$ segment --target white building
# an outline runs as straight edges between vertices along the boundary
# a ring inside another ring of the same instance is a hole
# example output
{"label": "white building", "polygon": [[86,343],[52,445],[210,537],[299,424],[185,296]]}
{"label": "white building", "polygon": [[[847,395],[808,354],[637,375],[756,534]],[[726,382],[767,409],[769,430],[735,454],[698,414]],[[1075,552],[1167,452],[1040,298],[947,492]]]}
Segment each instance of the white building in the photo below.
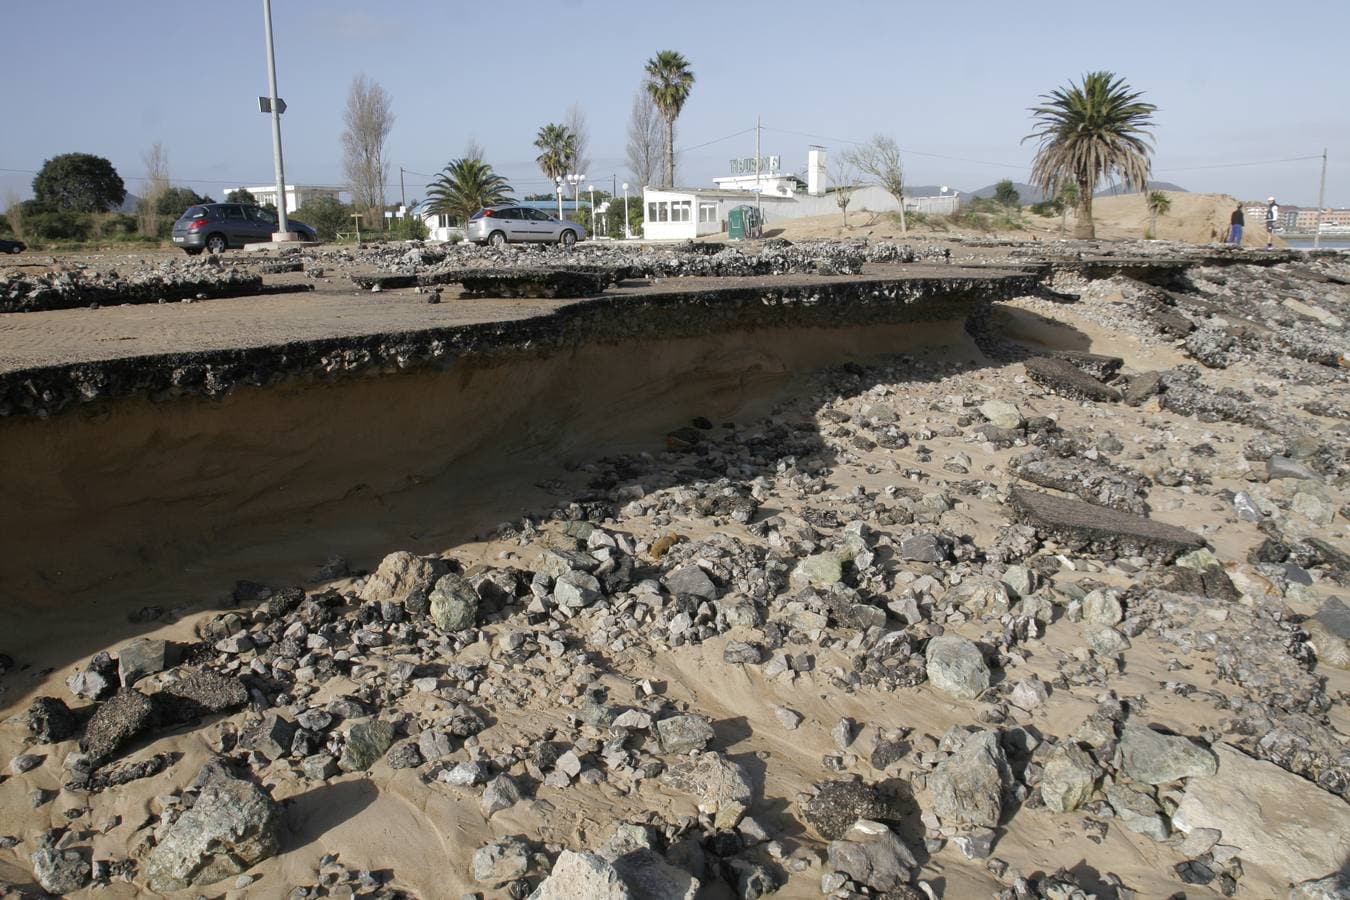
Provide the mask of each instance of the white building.
{"label": "white building", "polygon": [[[808,152],[805,183],[796,175],[780,173],[780,157],[760,157],[757,171],[755,159],[732,160],[732,175],[712,179],[716,187],[644,188],[644,238],[648,240],[685,240],[726,231],[731,208],[741,205],[758,205],[766,228],[774,221],[839,213],[835,186],[832,182],[825,148],[813,147]],[[851,214],[862,211],[885,212],[898,210],[899,204],[893,196],[876,185],[852,186],[848,209]],[[959,211],[959,196],[952,194],[939,197],[904,197],[905,210],[948,215]]]}
{"label": "white building", "polygon": [[[306,204],[321,197],[330,197],[335,200],[340,200],[340,189],[328,187],[287,184],[285,192],[286,196],[286,213],[292,213]],[[277,198],[278,194],[275,184],[254,186],[231,189],[245,191],[253,195],[259,205],[269,205],[280,208]],[[226,197],[231,192],[227,190]]]}

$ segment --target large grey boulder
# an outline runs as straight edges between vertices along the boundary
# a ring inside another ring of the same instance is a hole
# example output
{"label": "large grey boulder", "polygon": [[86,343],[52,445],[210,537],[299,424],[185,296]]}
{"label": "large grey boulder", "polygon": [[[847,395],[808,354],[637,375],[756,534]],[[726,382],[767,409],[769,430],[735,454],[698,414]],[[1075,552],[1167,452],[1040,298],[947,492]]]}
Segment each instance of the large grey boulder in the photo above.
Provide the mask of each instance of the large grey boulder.
{"label": "large grey boulder", "polygon": [[708,720],[702,716],[690,715],[678,715],[657,721],[655,728],[662,751],[668,754],[683,754],[695,750],[704,750],[713,739],[714,733]]}
{"label": "large grey boulder", "polygon": [[559,856],[550,873],[529,896],[529,900],[578,900],[583,897],[589,900],[637,900],[636,896],[625,884],[613,865],[595,853],[564,850]]}
{"label": "large grey boulder", "polygon": [[984,418],[996,427],[1009,431],[1020,429],[1025,423],[1024,417],[1015,405],[1005,401],[991,400],[984,403],[979,407],[979,411]]}
{"label": "large grey boulder", "polygon": [[38,882],[45,891],[54,895],[62,895],[76,891],[86,886],[91,879],[91,865],[80,851],[72,849],[63,850],[43,848],[33,852],[32,859],[34,874]]}
{"label": "large grey boulder", "polygon": [[991,616],[1001,616],[1009,612],[1012,601],[1008,586],[1000,580],[985,576],[971,576],[964,579],[945,594],[942,600],[953,602],[965,611],[976,617]]}
{"label": "large grey boulder", "polygon": [[339,768],[346,772],[365,771],[375,764],[392,745],[396,730],[394,723],[374,718],[366,718],[353,722],[348,731],[341,755],[338,761]]}
{"label": "large grey boulder", "polygon": [[240,872],[278,853],[283,814],[280,806],[261,788],[249,781],[235,777],[216,760],[205,765],[194,782],[200,792],[193,806],[168,827],[162,839],[148,857],[145,869],[150,889],[160,892],[179,891],[195,885],[207,885]]}
{"label": "large grey boulder", "polygon": [[480,599],[478,593],[466,579],[454,572],[443,576],[436,581],[428,596],[430,617],[436,626],[443,632],[456,632],[471,628],[476,624]]}
{"label": "large grey boulder", "polygon": [[1056,812],[1068,812],[1077,809],[1091,798],[1101,772],[1092,756],[1070,740],[1063,740],[1049,753],[1044,762],[1040,785],[1041,796],[1047,808]]}
{"label": "large grey boulder", "polygon": [[827,847],[828,863],[830,868],[854,881],[884,893],[909,883],[918,863],[912,852],[888,826],[880,822],[860,819],[851,827],[844,840],[832,841]]}
{"label": "large grey boulder", "polygon": [[100,705],[86,726],[80,747],[99,765],[113,756],[123,745],[152,726],[155,715],[155,707],[149,697],[129,687],[120,691],[110,699]]}
{"label": "large grey boulder", "polygon": [[696,564],[690,563],[676,569],[664,577],[663,582],[668,590],[673,594],[687,594],[707,600],[716,600],[718,595],[716,586],[705,570]]}
{"label": "large grey boulder", "polygon": [[1303,622],[1302,627],[1308,634],[1319,663],[1341,669],[1350,669],[1350,609],[1336,596],[1327,600],[1316,614]]}
{"label": "large grey boulder", "polygon": [[753,787],[749,776],[739,764],[712,750],[681,759],[668,766],[659,778],[663,783],[696,799],[700,811],[712,815],[716,828],[733,828],[748,810],[753,798]]}
{"label": "large grey boulder", "polygon": [[124,646],[117,651],[120,682],[125,687],[130,687],[143,677],[163,671],[167,667],[170,650],[168,641],[155,639],[139,639]]}
{"label": "large grey boulder", "polygon": [[1124,771],[1132,779],[1146,784],[1155,785],[1189,777],[1213,775],[1217,765],[1214,753],[1193,743],[1185,737],[1164,734],[1142,726],[1127,724],[1122,730],[1120,745]]}
{"label": "large grey boulder", "polygon": [[1151,792],[1136,785],[1116,783],[1108,785],[1105,791],[1106,797],[1121,824],[1129,830],[1150,837],[1156,841],[1163,841],[1167,839],[1169,831],[1166,819],[1162,816],[1156,800]]}
{"label": "large grey boulder", "polygon": [[650,849],[638,848],[613,858],[611,863],[623,883],[630,891],[636,900],[693,900],[701,887],[701,881],[689,873],[671,864]]}
{"label": "large grey boulder", "polygon": [[846,838],[855,823],[861,819],[872,820],[888,817],[888,807],[877,788],[873,785],[858,781],[836,780],[817,785],[814,795],[801,803],[802,818],[827,840],[842,840]]}
{"label": "large grey boulder", "polygon": [[1350,803],[1269,762],[1253,759],[1227,744],[1215,744],[1218,772],[1191,778],[1171,823],[1185,833],[1201,827],[1220,830],[1222,844],[1239,847],[1242,863],[1257,865],[1290,884],[1320,878],[1339,870],[1350,857]]}
{"label": "large grey boulder", "polygon": [[932,797],[934,811],[944,825],[995,828],[1001,816],[1004,791],[1012,778],[996,732],[980,731],[968,736],[962,747],[938,765],[928,779],[928,787]]}
{"label": "large grey boulder", "polygon": [[926,670],[929,681],[937,688],[953,696],[964,699],[975,699],[990,685],[990,671],[979,649],[972,641],[956,635],[943,635],[930,640],[926,652]]}
{"label": "large grey boulder", "polygon": [[476,882],[493,885],[498,885],[513,881],[526,875],[530,868],[531,850],[527,841],[518,837],[510,837],[488,844],[478,849],[471,860],[470,875]]}
{"label": "large grey boulder", "polygon": [[361,601],[391,602],[403,604],[415,593],[428,590],[446,567],[444,562],[416,556],[408,551],[397,551],[385,556],[377,569],[364,583],[358,594]]}
{"label": "large grey boulder", "polygon": [[827,589],[842,580],[844,563],[850,559],[847,555],[834,551],[825,551],[802,558],[797,564],[790,575],[790,586],[795,590],[811,587]]}

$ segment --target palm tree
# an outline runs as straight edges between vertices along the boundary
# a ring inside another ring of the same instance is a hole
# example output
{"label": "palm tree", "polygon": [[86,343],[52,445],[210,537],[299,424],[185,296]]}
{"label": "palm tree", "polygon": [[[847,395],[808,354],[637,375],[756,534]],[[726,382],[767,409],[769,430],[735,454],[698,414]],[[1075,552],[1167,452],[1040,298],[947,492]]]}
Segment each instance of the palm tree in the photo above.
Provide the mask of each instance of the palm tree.
{"label": "palm tree", "polygon": [[1140,100],[1142,94],[1131,89],[1120,77],[1105,71],[1087,73],[1080,83],[1042,95],[1043,105],[1030,108],[1037,128],[1022,141],[1037,139],[1039,144],[1030,179],[1045,191],[1065,182],[1075,183],[1078,190],[1078,212],[1073,237],[1091,240],[1095,235],[1091,211],[1093,190],[1103,178],[1117,173],[1127,185],[1144,191],[1150,169],[1152,115],[1158,107]]}
{"label": "palm tree", "polygon": [[1151,223],[1149,232],[1150,238],[1157,238],[1157,218],[1161,215],[1165,215],[1170,210],[1171,200],[1164,191],[1150,191],[1146,196],[1146,204],[1151,217]]}
{"label": "palm tree", "polygon": [[664,186],[671,188],[674,184],[675,152],[674,147],[674,123],[688,97],[695,79],[687,60],[676,51],[663,50],[647,62],[645,68],[647,79],[645,86],[648,93],[666,123],[666,169]]}
{"label": "palm tree", "polygon": [[575,133],[562,124],[549,123],[539,129],[533,145],[541,151],[536,161],[544,175],[552,181],[571,173],[575,165],[577,143]]}
{"label": "palm tree", "polygon": [[438,214],[447,214],[455,217],[462,222],[478,209],[503,203],[514,190],[503,177],[493,172],[490,165],[474,155],[452,160],[430,185],[426,194],[431,202],[429,211]]}

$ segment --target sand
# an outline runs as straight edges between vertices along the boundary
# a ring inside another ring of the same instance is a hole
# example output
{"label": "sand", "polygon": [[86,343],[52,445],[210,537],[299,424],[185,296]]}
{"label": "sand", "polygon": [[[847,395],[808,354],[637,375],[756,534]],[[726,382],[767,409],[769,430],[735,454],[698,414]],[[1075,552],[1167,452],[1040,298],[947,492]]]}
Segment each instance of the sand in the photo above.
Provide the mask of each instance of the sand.
{"label": "sand", "polygon": [[[220,403],[127,404],[109,425],[74,416],[7,437],[34,474],[26,504],[53,497],[32,524],[8,519],[0,527],[20,542],[8,555],[32,562],[64,527],[101,535],[103,546],[84,544],[65,562],[46,560],[12,592],[4,646],[19,647],[26,669],[7,676],[0,711],[11,715],[40,693],[65,694],[63,678],[98,648],[115,648],[134,635],[190,640],[195,626],[223,604],[234,577],[300,581],[334,551],[367,568],[394,548],[441,552],[464,563],[529,563],[515,542],[480,538],[495,521],[584,492],[586,459],[624,449],[659,450],[663,430],[696,414],[748,422],[769,409],[811,421],[812,409],[779,406],[803,395],[799,374],[828,359],[869,357],[927,345],[934,358],[971,363],[939,382],[896,385],[902,427],[913,431],[946,422],[945,398],[968,393],[1011,399],[1028,415],[1055,415],[1063,425],[1122,435],[1164,426],[1171,441],[1151,457],[1174,455],[1203,440],[1235,456],[1248,430],[1228,423],[1205,424],[1156,409],[1088,406],[1029,389],[1020,366],[991,362],[957,329],[923,333],[912,328],[762,334],[602,349],[485,371],[413,375],[343,385],[238,391]],[[603,843],[614,821],[656,808],[669,817],[695,814],[694,802],[651,783],[628,795],[607,785],[540,788],[535,798],[485,821],[475,791],[427,784],[380,761],[370,772],[307,788],[273,770],[262,777],[288,809],[283,854],[249,870],[260,879],[246,890],[217,884],[208,896],[278,898],[291,885],[314,882],[319,856],[334,851],[347,866],[392,870],[393,884],[429,899],[483,888],[468,881],[469,857],[485,840],[515,834],[573,847]],[[979,705],[943,697],[931,689],[840,694],[829,685],[829,670],[850,664],[840,651],[820,652],[816,672],[776,679],[721,661],[728,636],[654,657],[639,648],[615,654],[606,680],[616,697],[628,698],[637,679],[656,680],[671,700],[715,719],[718,748],[764,773],[763,800],[753,814],[792,845],[820,854],[822,843],[800,829],[791,804],[814,781],[829,777],[821,758],[837,752],[829,733],[841,715],[872,728],[910,727],[917,740],[973,721]],[[1172,872],[1180,853],[1113,825],[1100,845],[1084,835],[1081,817],[1023,809],[994,854],[1025,873],[1071,867],[1095,878],[1113,873],[1144,897],[1169,897],[1182,887]],[[207,756],[220,724],[210,722],[137,744],[130,757],[169,750],[184,756],[169,773],[88,799],[93,823],[123,822],[91,840],[97,857],[134,854],[134,830],[157,809],[156,797],[185,784]],[[1110,352],[1137,372],[1185,362],[1175,348],[1112,332],[1075,310],[1026,299],[1001,305],[997,318],[1006,333],[1030,346]],[[1178,678],[1222,695],[1232,691],[1199,656],[1180,674],[1169,665],[1174,652],[1141,639],[1128,651],[1114,690],[1137,701],[1144,720],[1192,734],[1220,723],[1215,707],[1158,688]],[[956,451],[971,455],[971,477],[999,478],[1010,454],[938,432],[925,440],[933,460],[879,448],[857,454],[830,475],[834,490],[879,489],[922,470],[928,491],[954,478],[941,463]],[[533,673],[528,703],[485,703],[494,724],[477,739],[489,752],[531,740],[565,716],[566,665]],[[1155,487],[1149,497],[1158,520],[1204,530],[1237,578],[1261,532],[1181,488]],[[60,787],[61,754],[48,752],[41,767],[0,784],[0,832],[31,838],[62,820],[70,795],[34,811],[28,792]],[[988,871],[949,845],[924,865],[948,898],[987,897],[995,887]],[[1062,621],[1027,646],[1015,676],[1053,678],[1057,662],[1072,658],[1082,643],[1074,624]],[[1047,734],[1064,735],[1094,708],[1090,691],[1055,691],[1046,706],[1018,720]],[[1006,520],[991,502],[965,498],[942,525],[991,542]],[[376,482],[332,485],[325,452],[334,441],[367,454]],[[707,535],[707,520],[625,523],[638,537]],[[214,533],[209,526],[216,506],[249,509],[247,532]],[[1251,865],[1240,896],[1283,896],[1280,879]],[[122,543],[129,524],[178,536],[144,550]],[[776,897],[819,898],[818,869],[793,879]],[[148,626],[128,623],[127,612],[152,601],[171,608],[167,620]],[[13,720],[0,727],[0,761],[29,747]],[[28,883],[27,861],[0,850],[0,879]],[[1087,573],[1109,584],[1128,585],[1132,575],[1119,567],[1087,562]],[[772,704],[791,706],[805,717],[799,729],[789,732],[772,716]],[[116,898],[142,896],[132,885],[116,884],[89,895]],[[779,494],[764,504],[791,514],[801,499]],[[1328,694],[1350,690],[1350,675],[1330,671]],[[999,625],[971,621],[959,631],[976,639]],[[1236,468],[1217,480],[1215,487],[1247,487]],[[319,697],[335,696],[348,686],[335,678]],[[1210,888],[1186,888],[1187,898],[1219,896]],[[467,650],[466,659],[486,658],[484,642]],[[728,524],[725,531],[752,542],[744,527]],[[1344,525],[1322,531],[1343,542]],[[423,708],[448,705],[426,697]]]}

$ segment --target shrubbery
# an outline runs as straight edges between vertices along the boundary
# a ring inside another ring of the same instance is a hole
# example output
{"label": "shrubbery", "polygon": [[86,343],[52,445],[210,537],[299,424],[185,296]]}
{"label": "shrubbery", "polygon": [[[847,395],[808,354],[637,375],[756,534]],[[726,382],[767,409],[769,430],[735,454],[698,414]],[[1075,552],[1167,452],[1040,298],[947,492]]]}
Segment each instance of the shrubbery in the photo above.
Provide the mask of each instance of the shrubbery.
{"label": "shrubbery", "polygon": [[309,225],[315,229],[322,240],[331,241],[335,240],[338,232],[346,230],[352,225],[351,208],[331,196],[323,196],[311,200],[293,214],[295,218]]}

